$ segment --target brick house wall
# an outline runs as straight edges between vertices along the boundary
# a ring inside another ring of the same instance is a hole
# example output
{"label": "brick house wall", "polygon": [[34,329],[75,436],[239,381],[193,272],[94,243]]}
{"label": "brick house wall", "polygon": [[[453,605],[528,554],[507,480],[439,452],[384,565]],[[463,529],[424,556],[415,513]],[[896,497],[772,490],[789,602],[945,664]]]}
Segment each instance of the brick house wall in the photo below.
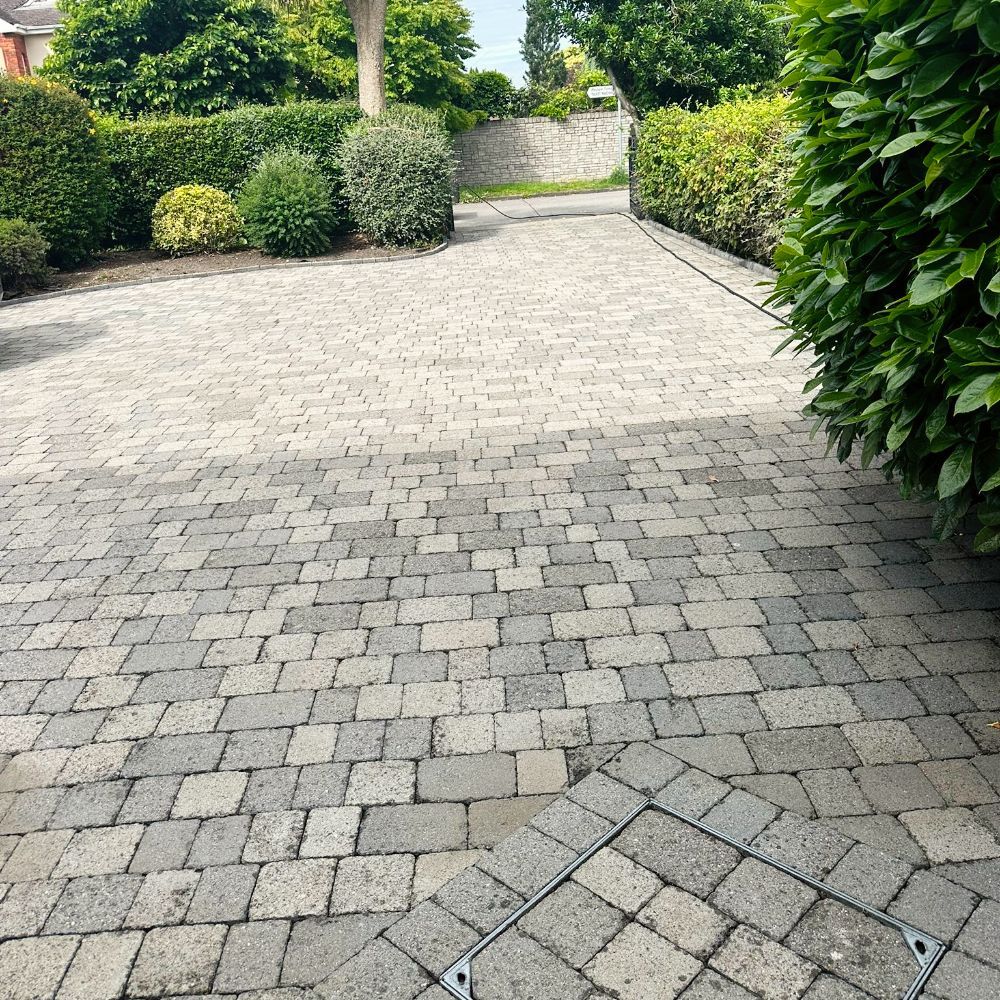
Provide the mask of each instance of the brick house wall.
{"label": "brick house wall", "polygon": [[0,54],[3,60],[4,70],[8,75],[15,76],[26,75],[31,72],[31,66],[29,60],[24,35],[12,33],[0,34]]}

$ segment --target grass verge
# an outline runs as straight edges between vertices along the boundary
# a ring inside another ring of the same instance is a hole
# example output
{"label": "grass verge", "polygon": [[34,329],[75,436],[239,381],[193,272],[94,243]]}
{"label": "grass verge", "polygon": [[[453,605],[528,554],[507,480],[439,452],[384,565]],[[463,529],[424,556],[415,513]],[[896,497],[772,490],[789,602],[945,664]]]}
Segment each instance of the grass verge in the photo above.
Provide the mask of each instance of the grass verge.
{"label": "grass verge", "polygon": [[544,195],[601,191],[628,187],[628,176],[623,172],[617,172],[605,179],[573,180],[550,182],[521,182],[482,187],[461,188],[460,201],[466,203],[507,198],[524,198]]}

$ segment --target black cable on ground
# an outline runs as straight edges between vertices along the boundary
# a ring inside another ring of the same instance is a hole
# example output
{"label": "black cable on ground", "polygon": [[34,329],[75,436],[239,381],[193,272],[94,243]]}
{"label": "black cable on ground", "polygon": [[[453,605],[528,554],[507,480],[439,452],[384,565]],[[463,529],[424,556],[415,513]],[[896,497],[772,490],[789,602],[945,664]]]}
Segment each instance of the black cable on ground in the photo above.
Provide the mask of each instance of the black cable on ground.
{"label": "black cable on ground", "polygon": [[726,284],[661,242],[636,219],[632,215],[622,212],[571,212],[542,215],[525,199],[528,206],[535,213],[535,217],[520,217],[507,214],[490,201],[477,195],[473,192],[469,192],[479,202],[486,205],[503,217],[516,222],[532,221],[535,219],[580,217],[585,218],[594,218],[610,216],[619,216],[632,224],[658,247],[709,281],[777,322],[783,327],[787,327],[787,320],[764,306]]}

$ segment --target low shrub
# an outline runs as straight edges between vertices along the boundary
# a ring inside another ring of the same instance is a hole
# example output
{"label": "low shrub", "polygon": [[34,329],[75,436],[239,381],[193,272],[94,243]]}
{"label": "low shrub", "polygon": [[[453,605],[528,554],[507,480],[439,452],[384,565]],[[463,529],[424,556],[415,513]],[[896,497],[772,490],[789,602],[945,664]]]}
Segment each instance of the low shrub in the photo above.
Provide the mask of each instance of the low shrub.
{"label": "low shrub", "polygon": [[196,253],[219,253],[229,251],[243,245],[243,223],[231,197],[219,189],[204,185],[183,185],[165,194],[157,201],[152,213],[152,240],[154,248],[175,256]]}
{"label": "low shrub", "polygon": [[440,126],[432,126],[430,120],[413,118],[410,126],[380,116],[361,123],[348,137],[343,146],[343,167],[351,215],[361,232],[375,242],[399,245],[425,245],[441,239],[446,232],[451,213],[451,198],[455,168],[454,154],[449,137]]}
{"label": "low shrub", "polygon": [[100,246],[108,210],[106,164],[89,109],[81,99],[63,87],[31,77],[0,76],[0,215],[21,218],[36,225],[50,246],[49,259],[56,266],[71,266],[92,255]]}
{"label": "low shrub", "polygon": [[982,551],[1000,551],[1000,3],[983,1],[895,0],[891,3],[823,4],[794,0],[789,21],[793,46],[788,82],[796,89],[791,113],[797,127],[792,225],[777,255],[781,270],[777,301],[791,304],[792,344],[815,355],[811,412],[842,460],[858,447],[863,465],[886,453],[885,473],[898,479],[904,497],[939,500],[932,530],[941,537],[951,534],[973,510],[981,525],[974,544]]}
{"label": "low shrub", "polygon": [[784,95],[765,97],[744,97],[695,112],[673,107],[654,112],[642,121],[637,156],[639,191],[643,211],[652,219],[720,248],[769,265],[783,233],[788,207],[791,156],[788,140],[790,129],[785,117],[789,102]]}
{"label": "low shrub", "polygon": [[22,292],[29,288],[41,287],[45,284],[49,270],[46,260],[50,247],[37,226],[17,218],[12,219],[2,218],[0,222],[0,292]]}
{"label": "low shrub", "polygon": [[266,155],[244,186],[239,197],[239,206],[251,244],[270,255],[288,257],[318,255],[328,250],[337,221],[332,202],[330,183],[320,170],[314,156],[287,150],[281,150]]}
{"label": "low shrub", "polygon": [[163,194],[182,184],[209,184],[235,196],[264,154],[281,148],[313,154],[320,169],[332,185],[334,209],[341,223],[347,219],[339,162],[339,149],[346,130],[362,117],[355,103],[304,101],[271,107],[249,106],[203,118],[166,117],[126,121],[110,118],[101,119],[99,129],[104,138],[111,171],[111,215],[108,239],[112,245],[138,246],[149,244],[151,209]]}

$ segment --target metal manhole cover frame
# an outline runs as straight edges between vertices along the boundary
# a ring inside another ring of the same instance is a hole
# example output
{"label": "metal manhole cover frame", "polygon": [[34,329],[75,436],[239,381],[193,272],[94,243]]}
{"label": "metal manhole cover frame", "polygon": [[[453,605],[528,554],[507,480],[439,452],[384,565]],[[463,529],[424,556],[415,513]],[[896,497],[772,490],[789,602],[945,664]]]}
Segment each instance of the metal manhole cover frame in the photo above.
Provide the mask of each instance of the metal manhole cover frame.
{"label": "metal manhole cover frame", "polygon": [[918,973],[901,1000],[916,1000],[946,951],[945,943],[932,935],[877,909],[850,895],[827,885],[814,877],[665,804],[650,798],[637,806],[568,865],[446,970],[439,978],[439,984],[457,1000],[474,1000],[472,966],[474,959],[500,936],[561,885],[590,858],[609,844],[642,813],[650,809],[666,814],[735,849],[743,855],[766,864],[814,889],[820,895],[857,910],[898,932],[903,938],[918,965]]}

